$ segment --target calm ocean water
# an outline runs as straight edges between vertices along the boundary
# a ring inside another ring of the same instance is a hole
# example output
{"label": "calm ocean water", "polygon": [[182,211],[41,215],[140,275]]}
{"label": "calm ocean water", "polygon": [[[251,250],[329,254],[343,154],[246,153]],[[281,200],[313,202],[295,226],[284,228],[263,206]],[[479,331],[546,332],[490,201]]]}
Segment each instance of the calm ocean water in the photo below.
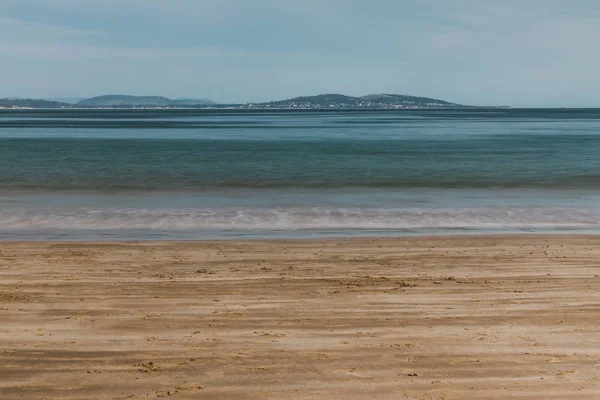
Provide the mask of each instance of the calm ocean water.
{"label": "calm ocean water", "polygon": [[596,231],[600,226],[600,110],[473,109],[440,111],[436,110],[300,112],[193,111],[183,110],[0,110],[0,239],[181,239],[243,237],[410,234],[483,231]]}

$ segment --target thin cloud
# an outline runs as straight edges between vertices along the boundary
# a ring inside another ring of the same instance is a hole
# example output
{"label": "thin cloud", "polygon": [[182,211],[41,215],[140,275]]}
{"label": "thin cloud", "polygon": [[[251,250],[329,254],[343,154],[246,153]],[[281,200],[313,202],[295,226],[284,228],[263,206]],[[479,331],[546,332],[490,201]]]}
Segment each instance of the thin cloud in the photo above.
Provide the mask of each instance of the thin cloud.
{"label": "thin cloud", "polygon": [[63,43],[52,43],[0,40],[0,52],[5,55],[35,57],[66,61],[71,61],[87,59],[144,59],[148,60],[155,59],[172,59],[176,61],[185,61],[185,59],[203,58],[224,59],[238,58],[269,61],[280,60],[313,60],[322,59],[328,57],[319,54],[270,52],[250,51],[243,49],[211,47],[203,47],[179,49],[165,48],[108,47]]}
{"label": "thin cloud", "polygon": [[81,36],[100,35],[104,32],[97,30],[81,29],[77,29],[56,25],[43,24],[19,19],[4,18],[0,18],[0,29],[16,29],[27,34],[29,36],[35,35],[41,37],[46,37],[49,35],[54,37]]}

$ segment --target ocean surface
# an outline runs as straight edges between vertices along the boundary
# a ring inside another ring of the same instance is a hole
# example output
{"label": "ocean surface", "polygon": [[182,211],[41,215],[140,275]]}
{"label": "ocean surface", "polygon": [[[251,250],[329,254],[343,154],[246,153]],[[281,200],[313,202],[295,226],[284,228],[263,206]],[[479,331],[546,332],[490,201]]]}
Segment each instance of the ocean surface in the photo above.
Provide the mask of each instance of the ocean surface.
{"label": "ocean surface", "polygon": [[188,239],[386,235],[474,232],[597,232],[600,227],[600,109],[458,109],[450,110],[350,111],[309,112],[208,110],[0,110],[0,240],[63,240]]}

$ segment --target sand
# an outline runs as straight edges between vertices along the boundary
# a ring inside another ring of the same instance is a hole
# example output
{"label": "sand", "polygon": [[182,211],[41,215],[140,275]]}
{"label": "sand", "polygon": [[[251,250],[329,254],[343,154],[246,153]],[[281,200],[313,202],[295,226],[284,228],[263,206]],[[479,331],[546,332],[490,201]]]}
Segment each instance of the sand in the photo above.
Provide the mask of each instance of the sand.
{"label": "sand", "polygon": [[404,238],[369,238],[301,241],[90,243],[0,243],[0,399],[143,399],[161,397],[189,399],[600,399],[600,237],[586,236],[471,236]]}

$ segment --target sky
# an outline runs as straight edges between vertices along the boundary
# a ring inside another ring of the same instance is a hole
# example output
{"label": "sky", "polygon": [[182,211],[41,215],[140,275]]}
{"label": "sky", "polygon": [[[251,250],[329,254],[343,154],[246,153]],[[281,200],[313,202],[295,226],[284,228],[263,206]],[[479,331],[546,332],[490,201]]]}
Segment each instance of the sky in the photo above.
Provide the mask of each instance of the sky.
{"label": "sky", "polygon": [[240,103],[276,100],[323,93],[341,93],[355,96],[377,93],[407,94],[431,97],[468,105],[509,105],[517,107],[600,107],[600,52],[596,41],[600,38],[600,1],[594,0],[380,0],[0,0],[0,97],[30,97],[34,98],[87,97],[106,94],[162,95],[173,98],[209,98],[219,102]]}

